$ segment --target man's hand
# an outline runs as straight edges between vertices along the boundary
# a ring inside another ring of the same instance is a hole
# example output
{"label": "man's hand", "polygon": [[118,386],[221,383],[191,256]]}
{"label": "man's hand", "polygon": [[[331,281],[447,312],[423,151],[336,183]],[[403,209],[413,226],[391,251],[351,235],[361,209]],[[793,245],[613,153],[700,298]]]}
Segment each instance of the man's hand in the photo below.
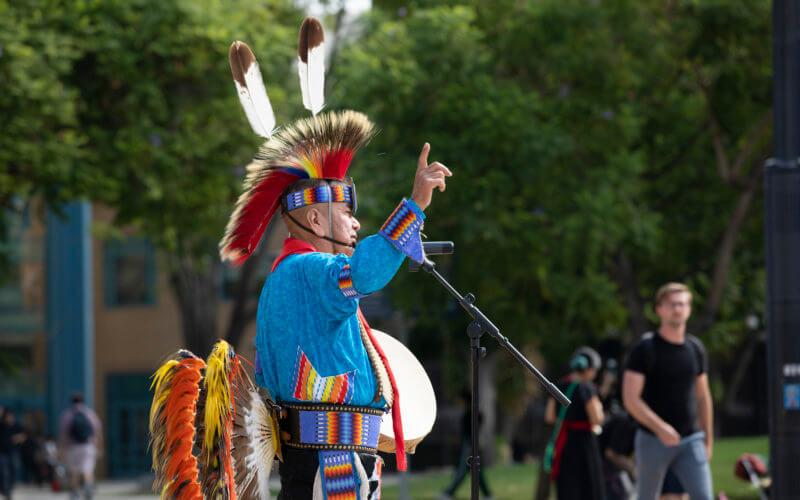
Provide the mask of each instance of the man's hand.
{"label": "man's hand", "polygon": [[445,166],[437,161],[429,165],[427,162],[428,154],[430,150],[430,143],[425,143],[420,154],[411,198],[423,211],[430,205],[433,190],[437,187],[443,192],[446,188],[445,177],[452,176],[451,171]]}
{"label": "man's hand", "polygon": [[680,436],[677,432],[670,424],[664,423],[664,425],[660,427],[656,435],[661,442],[665,446],[669,447],[676,446],[680,443]]}
{"label": "man's hand", "polygon": [[712,442],[707,439],[705,443],[705,447],[708,461],[710,462],[712,458],[713,450],[713,442]]}

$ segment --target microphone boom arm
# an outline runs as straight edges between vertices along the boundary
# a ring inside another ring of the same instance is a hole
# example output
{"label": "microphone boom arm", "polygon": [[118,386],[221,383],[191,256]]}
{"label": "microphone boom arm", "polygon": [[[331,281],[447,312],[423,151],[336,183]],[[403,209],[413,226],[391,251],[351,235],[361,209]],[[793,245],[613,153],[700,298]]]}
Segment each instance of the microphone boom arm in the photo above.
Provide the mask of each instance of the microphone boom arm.
{"label": "microphone boom arm", "polygon": [[425,258],[422,264],[418,266],[434,276],[456,299],[465,311],[473,318],[474,322],[469,326],[476,325],[480,328],[480,333],[486,332],[496,339],[496,341],[512,354],[517,360],[531,372],[548,392],[563,406],[568,406],[571,402],[556,385],[551,382],[521,353],[514,347],[506,337],[501,334],[499,328],[490,321],[474,303],[475,299],[474,295],[469,293],[464,297],[442,276],[436,270],[433,262]]}

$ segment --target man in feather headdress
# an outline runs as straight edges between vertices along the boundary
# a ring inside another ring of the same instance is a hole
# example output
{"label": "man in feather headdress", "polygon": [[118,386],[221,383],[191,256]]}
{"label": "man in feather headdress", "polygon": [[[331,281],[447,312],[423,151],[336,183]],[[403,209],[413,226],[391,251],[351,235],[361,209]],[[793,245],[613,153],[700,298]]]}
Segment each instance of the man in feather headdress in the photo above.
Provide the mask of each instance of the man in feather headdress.
{"label": "man in feather headdress", "polygon": [[242,104],[254,130],[267,139],[248,168],[244,191],[230,220],[220,247],[222,259],[242,263],[255,250],[267,225],[279,207],[289,234],[260,295],[257,320],[256,382],[269,391],[271,408],[280,421],[281,460],[281,499],[379,498],[381,460],[376,456],[382,414],[391,410],[394,440],[387,448],[396,452],[398,468],[405,471],[405,453],[397,387],[389,363],[359,309],[359,298],[381,289],[392,279],[406,256],[420,263],[424,258],[419,232],[434,189],[444,191],[450,171],[439,162],[428,163],[429,143],[424,145],[420,154],[410,199],[403,199],[377,233],[358,242],[359,223],[355,216],[357,205],[355,184],[345,175],[355,152],[373,137],[373,124],[361,113],[350,111],[318,113],[322,107],[322,29],[317,20],[308,18],[301,29],[298,63],[304,104],[315,116],[301,119],[272,133],[275,123],[272,111],[259,103],[267,102],[253,54],[239,41],[231,49],[231,65]]}
{"label": "man in feather headdress", "polygon": [[[400,403],[384,360],[380,355],[358,306],[359,298],[382,288],[392,279],[406,255],[422,260],[418,230],[435,188],[445,190],[445,177],[452,174],[443,164],[426,162],[430,147],[426,143],[420,155],[410,200],[403,201],[378,233],[356,244],[360,225],[354,214],[355,191],[351,191],[353,202],[333,201],[293,205],[300,192],[307,201],[310,193],[352,189],[352,185],[337,179],[307,179],[291,185],[282,197],[283,218],[290,234],[261,294],[258,317],[256,381],[284,406],[290,404],[284,425],[283,460],[281,466],[282,498],[312,499],[315,487],[330,494],[341,489],[342,468],[353,467],[346,482],[355,491],[367,488],[373,495],[379,486],[380,463],[374,452],[382,410]],[[335,405],[313,413],[313,430],[302,428],[311,416],[301,403],[341,404],[337,415]],[[329,430],[327,439],[303,439],[303,434],[318,435],[320,429],[329,429],[334,421],[340,426],[339,442]],[[350,451],[330,450],[326,444],[355,445]],[[381,412],[355,412],[354,407],[378,408]],[[402,440],[395,446],[400,450],[399,465],[405,459]],[[362,429],[350,423],[352,419],[359,420]],[[361,449],[367,452],[352,455]]]}
{"label": "man in feather headdress", "polygon": [[324,104],[323,30],[318,21],[308,17],[301,27],[298,60],[303,103],[314,115],[274,131],[275,121],[254,57],[247,46],[237,41],[231,48],[231,66],[242,105],[254,130],[267,139],[248,168],[244,191],[229,222],[219,250],[223,259],[243,263],[257,247],[266,227],[279,206],[289,234],[262,291],[258,307],[255,369],[257,383],[269,391],[272,411],[281,424],[272,441],[282,449],[281,499],[379,498],[381,461],[377,456],[381,415],[391,410],[395,441],[387,448],[396,452],[398,468],[405,471],[405,452],[398,390],[389,363],[359,309],[359,298],[383,288],[391,280],[406,256],[420,263],[424,258],[419,232],[435,188],[445,191],[445,178],[453,174],[441,163],[428,163],[429,144],[425,143],[420,154],[410,199],[403,199],[377,234],[358,242],[356,185],[345,175],[355,152],[371,139],[375,128],[365,115],[354,111],[320,112]]}
{"label": "man in feather headdress", "polygon": [[[278,208],[289,234],[261,293],[257,318],[255,381],[270,392],[266,400],[254,387],[230,345],[220,340],[206,363],[187,350],[178,351],[156,371],[153,382],[154,394],[150,418],[156,490],[165,498],[198,500],[204,498],[269,500],[268,478],[274,456],[281,458],[281,499],[348,499],[371,500],[380,496],[381,461],[376,450],[396,452],[398,470],[406,468],[399,392],[389,362],[359,309],[359,298],[382,288],[392,279],[406,256],[420,263],[425,259],[419,232],[435,188],[444,191],[451,172],[439,162],[428,164],[429,144],[425,143],[420,154],[410,199],[403,199],[377,233],[358,242],[356,185],[345,175],[355,153],[372,138],[374,126],[364,114],[349,110],[320,113],[324,105],[323,33],[319,21],[308,17],[301,27],[298,62],[304,106],[314,115],[277,129],[276,122],[254,55],[244,43],[235,41],[230,50],[231,69],[242,106],[254,131],[266,139],[248,168],[243,190],[220,245],[221,258],[241,265],[253,252]],[[381,417],[391,410],[393,439],[380,436]]]}

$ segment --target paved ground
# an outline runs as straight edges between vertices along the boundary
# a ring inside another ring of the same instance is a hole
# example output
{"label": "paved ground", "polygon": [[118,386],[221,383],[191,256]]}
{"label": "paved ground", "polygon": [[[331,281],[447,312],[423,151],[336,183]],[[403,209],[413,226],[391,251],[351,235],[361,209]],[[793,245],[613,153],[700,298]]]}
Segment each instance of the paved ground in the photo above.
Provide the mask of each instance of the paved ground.
{"label": "paved ground", "polygon": [[[138,485],[136,481],[103,481],[98,484],[94,498],[96,500],[128,499],[143,500],[154,500],[158,497]],[[15,488],[13,492],[13,500],[20,500],[69,499],[68,493],[64,492],[52,492],[50,489],[38,488],[26,485],[22,485]]]}
{"label": "paved ground", "polygon": [[[97,486],[93,500],[156,500],[157,496],[150,491],[150,478],[145,477],[141,480],[111,481],[101,481]],[[50,500],[59,499],[66,500],[70,497],[67,492],[53,492],[49,489],[35,487],[28,485],[17,485],[13,492],[13,500]],[[396,474],[385,474],[382,481],[385,485],[397,483],[399,478]],[[279,487],[278,474],[274,474],[270,482],[271,488],[276,495]]]}

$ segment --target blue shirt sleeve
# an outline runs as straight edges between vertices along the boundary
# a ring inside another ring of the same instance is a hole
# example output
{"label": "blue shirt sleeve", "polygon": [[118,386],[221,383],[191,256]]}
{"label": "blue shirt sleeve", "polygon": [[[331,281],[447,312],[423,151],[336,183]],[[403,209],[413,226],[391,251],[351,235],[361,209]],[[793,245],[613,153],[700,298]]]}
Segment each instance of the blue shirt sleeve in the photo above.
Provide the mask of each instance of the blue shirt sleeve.
{"label": "blue shirt sleeve", "polygon": [[[352,257],[348,257],[343,254],[335,255],[318,252],[295,256],[301,266],[305,284],[311,290],[317,291],[320,306],[333,320],[346,318],[355,313],[358,307],[358,298],[383,288],[394,276],[402,263],[405,255],[379,235],[372,235],[358,244]],[[355,290],[355,294],[347,293],[349,289]]]}
{"label": "blue shirt sleeve", "polygon": [[[370,236],[358,243],[351,258],[342,254],[334,255],[318,252],[293,257],[301,267],[306,286],[311,290],[317,291],[321,308],[334,320],[344,319],[355,313],[358,307],[357,299],[381,289],[389,283],[399,268],[407,254],[401,246],[387,237],[385,233]],[[413,220],[423,221],[425,215],[413,200],[403,200],[388,221],[397,220],[397,212],[405,207]]]}

